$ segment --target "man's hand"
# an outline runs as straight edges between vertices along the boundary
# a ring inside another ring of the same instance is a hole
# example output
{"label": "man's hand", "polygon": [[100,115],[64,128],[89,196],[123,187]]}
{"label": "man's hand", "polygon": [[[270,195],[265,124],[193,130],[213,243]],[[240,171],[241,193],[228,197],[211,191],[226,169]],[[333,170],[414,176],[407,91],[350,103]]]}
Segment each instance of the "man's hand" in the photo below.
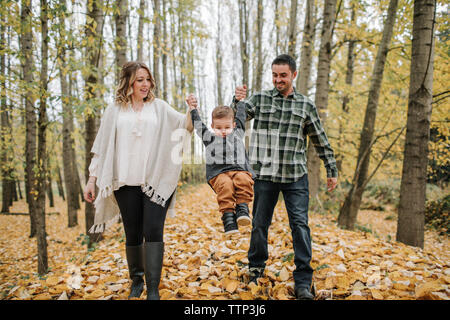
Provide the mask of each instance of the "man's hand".
{"label": "man's hand", "polygon": [[196,97],[192,94],[190,94],[185,100],[187,104],[189,107],[189,111],[190,111],[197,108],[198,104]]}
{"label": "man's hand", "polygon": [[235,98],[239,101],[240,101],[246,98],[247,92],[247,86],[245,85],[241,86],[236,87],[235,92]]}
{"label": "man's hand", "polygon": [[328,192],[330,192],[334,190],[336,188],[337,184],[337,178],[327,178],[327,188]]}

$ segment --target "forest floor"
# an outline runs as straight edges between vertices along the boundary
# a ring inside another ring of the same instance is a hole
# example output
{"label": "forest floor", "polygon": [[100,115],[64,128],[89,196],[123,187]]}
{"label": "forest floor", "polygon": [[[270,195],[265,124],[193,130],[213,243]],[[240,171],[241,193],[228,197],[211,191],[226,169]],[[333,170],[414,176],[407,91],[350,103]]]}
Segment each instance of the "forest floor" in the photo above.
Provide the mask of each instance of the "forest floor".
{"label": "forest floor", "polygon": [[[320,214],[310,211],[309,220],[313,245],[313,254],[311,264],[314,269],[314,282],[317,299],[387,300],[392,299],[450,299],[450,241],[448,236],[440,236],[434,231],[426,230],[424,249],[408,246],[395,241],[396,215],[391,207],[384,211],[360,210],[358,217],[358,227],[356,231],[341,230],[336,223],[337,213]],[[182,188],[177,197],[177,215],[166,219],[164,265],[160,289],[161,299],[294,299],[294,284],[292,274],[294,267],[291,235],[283,200],[278,202],[269,234],[269,257],[264,278],[260,279],[258,285],[248,284],[247,253],[249,246],[251,226],[241,228],[241,233],[231,237],[224,236],[214,193],[207,184]],[[88,251],[85,244],[84,210],[80,210],[78,215],[79,225],[68,229],[65,203],[57,198],[55,208],[47,208],[47,212],[60,212],[60,214],[49,214],[46,219],[49,267],[50,271],[42,277],[37,276],[37,251],[36,238],[29,239],[29,217],[25,215],[0,215],[0,299],[10,300],[47,299],[73,300],[78,299],[127,299],[130,285],[125,255],[125,245],[122,225],[118,223],[104,233],[104,239]],[[23,200],[11,206],[11,212],[28,212]]]}

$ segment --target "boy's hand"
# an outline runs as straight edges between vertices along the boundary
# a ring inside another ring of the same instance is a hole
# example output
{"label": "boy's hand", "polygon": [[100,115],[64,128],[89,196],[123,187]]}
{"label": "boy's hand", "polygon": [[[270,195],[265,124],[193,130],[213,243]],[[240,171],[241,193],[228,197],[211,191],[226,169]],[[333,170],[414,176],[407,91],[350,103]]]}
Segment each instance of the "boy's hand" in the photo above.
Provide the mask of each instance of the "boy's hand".
{"label": "boy's hand", "polygon": [[247,86],[245,85],[241,86],[236,87],[235,92],[235,98],[239,101],[240,101],[246,98],[247,92]]}
{"label": "boy's hand", "polygon": [[192,94],[190,94],[185,100],[188,106],[190,111],[197,108],[198,103],[196,97]]}

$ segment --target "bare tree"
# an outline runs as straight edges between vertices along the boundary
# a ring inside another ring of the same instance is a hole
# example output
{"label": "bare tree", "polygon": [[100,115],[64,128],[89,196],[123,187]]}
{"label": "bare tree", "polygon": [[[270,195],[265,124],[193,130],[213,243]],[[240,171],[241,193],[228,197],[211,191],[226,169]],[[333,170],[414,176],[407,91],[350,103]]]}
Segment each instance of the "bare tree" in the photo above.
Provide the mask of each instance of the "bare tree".
{"label": "bare tree", "polygon": [[389,4],[387,15],[384,25],[382,39],[379,46],[373,70],[369,92],[363,128],[360,137],[360,143],[357,162],[351,188],[340,210],[338,218],[338,225],[343,228],[348,229],[353,229],[357,216],[367,179],[374,134],[376,117],[379,97],[384,71],[385,64],[393,32],[398,4],[398,0],[391,0]]}
{"label": "bare tree", "polygon": [[407,124],[403,165],[398,214],[398,222],[396,240],[406,244],[423,248],[424,244],[424,224],[426,193],[426,185],[430,121],[432,110],[432,96],[434,49],[434,32],[436,9],[436,0],[414,0],[413,31],[408,108]]}
{"label": "bare tree", "polygon": [[36,188],[36,178],[35,169],[37,161],[36,156],[37,147],[36,138],[36,125],[37,119],[34,104],[34,94],[32,86],[33,82],[34,59],[33,58],[33,46],[31,0],[22,0],[21,5],[21,20],[20,43],[20,47],[22,55],[22,77],[23,83],[28,85],[24,87],[25,114],[26,134],[25,153],[26,165],[25,169],[27,202],[28,203],[30,218],[30,237],[36,236],[36,201],[34,196]]}
{"label": "bare tree", "polygon": [[[355,53],[356,39],[350,38],[346,34],[343,41],[348,43],[347,52],[347,58],[345,83],[347,89],[351,88],[353,81]],[[342,130],[346,121],[349,110],[350,96],[346,91],[343,98],[342,106],[342,110],[344,115],[338,119],[339,130],[337,142],[337,149],[338,151],[342,150],[343,136]],[[356,27],[356,12],[355,5],[353,2],[351,5],[351,25],[353,28]],[[342,153],[336,153],[336,164],[339,171],[342,169]]]}
{"label": "bare tree", "polygon": [[155,96],[159,98],[160,90],[160,85],[161,85],[159,69],[161,50],[160,45],[161,41],[160,36],[161,30],[160,1],[158,0],[153,0],[153,13],[154,11],[153,20],[154,29],[153,38],[153,76],[156,83],[155,92]]}
{"label": "bare tree", "polygon": [[291,0],[290,15],[289,23],[288,38],[289,43],[288,44],[288,54],[295,58],[296,56],[296,42],[297,34],[296,30],[297,26],[297,0]]}
{"label": "bare tree", "polygon": [[41,26],[41,60],[40,83],[40,97],[38,123],[37,122],[38,132],[37,169],[36,182],[36,229],[38,252],[38,273],[41,275],[46,273],[48,269],[47,242],[46,237],[45,209],[45,205],[47,186],[47,171],[46,132],[48,124],[47,111],[48,67],[48,7],[47,0],[41,0],[41,10],[40,14]]}
{"label": "bare tree", "polygon": [[221,1],[217,1],[217,20],[216,55],[216,71],[217,93],[217,101],[218,105],[223,105],[222,86],[222,60],[223,58],[221,44],[222,40],[221,35],[221,23],[222,25],[221,16],[222,15],[221,8]]}
{"label": "bare tree", "polygon": [[[128,0],[116,0],[117,12],[114,16],[115,22],[116,35],[115,42],[115,59],[116,81],[119,77],[119,73],[121,68],[127,60],[127,54],[126,56],[127,48],[127,38],[126,31],[128,11]],[[89,0],[87,1],[93,1]]]}
{"label": "bare tree", "polygon": [[[103,13],[101,8],[95,0],[89,0],[88,10],[87,14],[90,19],[87,20],[85,31],[86,38],[90,39],[89,44],[85,49],[86,63],[90,71],[86,74],[84,91],[85,95],[85,101],[90,102],[90,108],[85,111],[85,165],[84,170],[86,181],[89,179],[89,166],[92,159],[91,149],[95,139],[97,131],[96,119],[97,117],[95,110],[99,108],[95,88],[99,81],[99,66],[102,46],[103,20]],[[101,234],[93,234],[88,232],[94,223],[94,218],[95,212],[93,204],[86,202],[85,209],[85,221],[86,233],[89,237],[89,246],[101,239]],[[117,57],[124,56],[121,54],[116,54],[116,64],[117,62]]]}
{"label": "bare tree", "polygon": [[[315,104],[318,109],[322,123],[326,122],[326,111],[328,103],[329,83],[329,77],[331,61],[332,40],[336,15],[337,0],[325,0],[323,18],[323,22],[321,34],[321,41],[319,53],[319,58],[317,70]],[[307,157],[309,188],[311,198],[317,197],[319,191],[320,181],[320,161],[310,139],[308,145]]]}
{"label": "bare tree", "polygon": [[[75,154],[74,145],[75,142],[72,135],[74,131],[72,106],[70,97],[69,84],[67,76],[68,70],[66,70],[68,64],[66,51],[67,47],[66,26],[65,22],[66,18],[64,10],[60,7],[59,15],[59,40],[57,48],[59,60],[57,60],[58,64],[61,92],[61,100],[63,111],[62,148],[63,168],[65,188],[67,192],[68,227],[73,227],[78,224],[77,217],[77,201],[78,193],[77,186],[75,182],[73,163],[73,155]],[[66,1],[63,1],[63,5],[66,6]],[[69,25],[69,34],[71,29]],[[60,170],[58,166],[58,175]]]}
{"label": "bare tree", "polygon": [[253,86],[253,91],[260,91],[262,88],[263,61],[263,52],[262,35],[264,18],[263,5],[263,0],[258,0],[257,5],[257,20],[256,18],[257,27],[256,48],[257,61],[256,62],[255,79],[254,77],[255,82]]}
{"label": "bare tree", "polygon": [[143,30],[145,22],[145,15],[146,1],[144,0],[140,0],[139,8],[138,10],[139,18],[138,25],[137,46],[138,50],[137,55],[137,61],[143,62],[143,53],[144,43]]}
{"label": "bare tree", "polygon": [[316,28],[315,7],[315,0],[307,0],[305,6],[306,4],[305,13],[305,19],[303,33],[301,54],[296,86],[298,91],[303,94],[307,96],[311,73],[312,65],[312,53],[314,45],[315,33]]}

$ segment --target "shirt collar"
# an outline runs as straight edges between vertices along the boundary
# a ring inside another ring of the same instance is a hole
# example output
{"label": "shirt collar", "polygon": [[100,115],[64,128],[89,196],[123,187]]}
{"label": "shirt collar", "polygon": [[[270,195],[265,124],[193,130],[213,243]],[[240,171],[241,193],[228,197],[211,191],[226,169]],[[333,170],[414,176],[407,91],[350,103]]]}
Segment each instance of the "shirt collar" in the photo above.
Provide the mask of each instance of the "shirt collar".
{"label": "shirt collar", "polygon": [[[303,96],[296,90],[295,85],[293,88],[293,92],[286,97],[288,98],[293,97],[295,101]],[[284,96],[274,87],[272,90],[272,95],[273,97],[280,96],[284,98]]]}

